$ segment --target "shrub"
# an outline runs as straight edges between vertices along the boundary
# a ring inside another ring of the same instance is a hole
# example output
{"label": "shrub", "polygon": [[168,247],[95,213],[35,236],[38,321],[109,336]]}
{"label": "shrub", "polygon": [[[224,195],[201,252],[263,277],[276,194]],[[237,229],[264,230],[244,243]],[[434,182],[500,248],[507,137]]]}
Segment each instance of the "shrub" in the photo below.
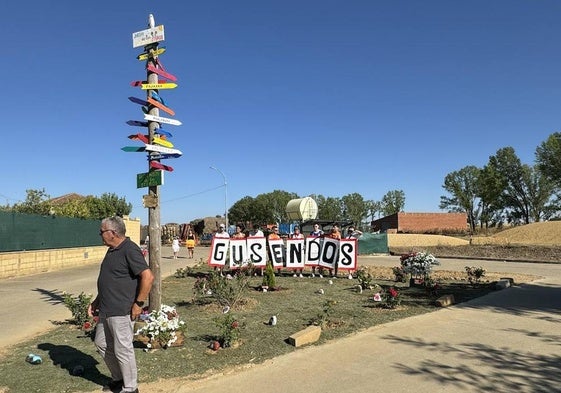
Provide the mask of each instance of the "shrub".
{"label": "shrub", "polygon": [[402,266],[397,266],[392,268],[392,271],[395,277],[395,282],[406,282],[407,280],[407,275],[404,270]]}
{"label": "shrub", "polygon": [[214,321],[216,325],[219,329],[219,333],[218,340],[223,348],[229,347],[235,342],[239,340],[241,324],[232,314],[227,314],[215,318]]}
{"label": "shrub", "polygon": [[429,277],[432,270],[432,266],[440,264],[436,258],[431,254],[423,252],[415,252],[411,253],[402,255],[400,259],[403,270],[406,274],[410,274],[411,278],[416,277],[425,279]]}
{"label": "shrub", "polygon": [[358,282],[362,289],[367,289],[371,287],[371,284],[374,278],[372,274],[370,272],[366,267],[362,266],[357,270],[356,274]]}
{"label": "shrub", "polygon": [[276,287],[276,283],[275,279],[274,270],[272,264],[273,263],[268,262],[264,273],[262,284],[262,286],[265,286],[269,288],[273,288]]}
{"label": "shrub", "polygon": [[211,271],[206,277],[199,277],[194,284],[195,301],[208,296],[222,306],[227,306],[233,308],[241,301],[246,290],[249,286],[251,277],[242,271],[237,271],[232,278],[230,275],[224,276],[215,271]]}
{"label": "shrub", "polygon": [[485,276],[486,272],[486,270],[481,267],[470,266],[466,266],[465,268],[468,279],[471,285],[475,285],[480,283],[481,278]]}
{"label": "shrub", "polygon": [[174,277],[179,278],[185,278],[191,275],[193,270],[191,267],[188,266],[184,268],[178,268],[175,273],[174,276]]}
{"label": "shrub", "polygon": [[337,301],[330,299],[328,299],[323,302],[321,311],[316,318],[312,319],[311,324],[319,326],[324,328],[328,325],[331,318],[334,312],[334,307]]}
{"label": "shrub", "polygon": [[78,325],[82,327],[87,322],[92,323],[93,319],[89,317],[87,312],[93,296],[90,294],[86,294],[82,292],[77,296],[63,292],[63,301],[65,305],[70,311],[72,314],[72,323]]}
{"label": "shrub", "polygon": [[381,296],[382,298],[382,306],[385,308],[393,309],[397,307],[401,302],[401,295],[400,293],[397,289],[393,287],[389,287],[383,291]]}

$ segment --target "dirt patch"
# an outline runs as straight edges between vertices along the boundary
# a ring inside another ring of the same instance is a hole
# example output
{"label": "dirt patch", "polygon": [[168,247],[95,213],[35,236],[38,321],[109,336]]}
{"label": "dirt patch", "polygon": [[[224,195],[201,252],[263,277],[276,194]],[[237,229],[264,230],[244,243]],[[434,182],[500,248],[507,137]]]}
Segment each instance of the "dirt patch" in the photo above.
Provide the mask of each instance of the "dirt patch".
{"label": "dirt patch", "polygon": [[554,263],[561,263],[561,246],[540,246],[512,245],[508,246],[487,244],[487,245],[442,246],[429,246],[415,245],[408,247],[390,247],[390,253],[394,255],[399,255],[407,253],[411,251],[423,251],[428,252],[434,255],[438,258],[452,257],[456,258],[477,259],[485,259],[507,261],[518,261]]}
{"label": "dirt patch", "polygon": [[388,245],[392,254],[397,255],[407,253],[411,251],[424,251],[429,252],[438,257],[447,257],[502,260],[507,261],[520,261],[561,263],[561,221],[534,223],[512,228],[494,234],[490,236],[475,236],[470,239],[458,238],[449,236],[433,235],[388,234]]}
{"label": "dirt patch", "polygon": [[[488,272],[482,280],[482,282],[493,282],[506,277],[512,278],[516,284],[527,283],[535,280],[541,278],[540,276],[525,274],[519,274],[496,272]],[[433,270],[431,274],[432,278],[438,281],[463,281],[467,282],[467,274],[462,271]],[[395,276],[392,271],[392,267],[372,266],[368,266],[367,269],[377,279],[387,280],[391,281],[395,279]]]}

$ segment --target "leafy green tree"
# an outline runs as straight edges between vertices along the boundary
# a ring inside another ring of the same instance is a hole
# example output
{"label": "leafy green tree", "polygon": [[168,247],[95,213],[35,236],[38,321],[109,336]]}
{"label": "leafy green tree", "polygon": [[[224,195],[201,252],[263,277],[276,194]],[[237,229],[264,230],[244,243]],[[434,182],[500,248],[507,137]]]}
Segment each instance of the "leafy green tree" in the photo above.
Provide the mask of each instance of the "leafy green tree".
{"label": "leafy green tree", "polygon": [[537,148],[535,153],[536,163],[541,173],[558,187],[561,188],[561,132],[557,132],[550,135],[547,140],[541,143]]}
{"label": "leafy green tree", "polygon": [[480,199],[479,201],[480,215],[480,226],[487,228],[502,224],[503,219],[502,215],[503,209],[501,197],[505,187],[502,177],[493,166],[487,165],[480,170],[477,182],[478,195]]}
{"label": "leafy green tree", "polygon": [[50,198],[44,188],[40,190],[30,189],[26,190],[26,200],[23,202],[14,204],[12,210],[19,213],[31,214],[46,215],[50,213],[51,205],[47,202]]}
{"label": "leafy green tree", "polygon": [[297,194],[279,190],[274,190],[273,192],[259,195],[254,198],[247,196],[235,203],[229,210],[229,219],[233,222],[249,222],[261,224],[284,222],[288,222],[288,217],[286,213],[286,206],[290,200],[298,198]]}
{"label": "leafy green tree", "polygon": [[529,199],[530,202],[529,211],[530,222],[538,222],[542,220],[546,220],[552,217],[560,206],[553,201],[556,187],[551,178],[545,176],[539,169],[537,165],[533,166],[528,166],[528,180],[526,186]]}
{"label": "leafy green tree", "polygon": [[255,200],[254,198],[249,196],[245,196],[232,205],[228,211],[229,221],[233,223],[253,222],[257,222],[258,215],[256,211]]}
{"label": "leafy green tree", "polygon": [[44,189],[40,190],[31,190],[26,190],[27,196],[25,201],[19,204],[15,204],[10,210],[21,213],[45,215],[53,213],[60,216],[72,217],[86,219],[102,219],[106,217],[117,215],[121,216],[130,214],[132,210],[132,204],[126,202],[125,198],[121,198],[112,193],[103,193],[101,197],[89,196],[77,199],[73,198],[63,202],[54,203]]}
{"label": "leafy green tree", "polygon": [[92,196],[86,197],[83,201],[89,211],[90,219],[102,219],[106,217],[128,215],[132,210],[132,204],[126,202],[125,198],[121,198],[113,193],[104,193],[99,198]]}
{"label": "leafy green tree", "polygon": [[381,212],[381,201],[368,200],[367,203],[368,216],[370,217],[370,221],[374,221],[377,213],[379,215]]}
{"label": "leafy green tree", "polygon": [[480,212],[478,204],[479,204],[478,181],[480,169],[474,166],[466,166],[466,167],[448,174],[445,178],[443,188],[451,195],[447,196],[441,196],[440,209],[447,210],[453,212],[464,212],[467,214],[471,232],[473,232],[479,217]]}
{"label": "leafy green tree", "polygon": [[57,215],[61,216],[79,218],[84,219],[88,219],[92,218],[91,213],[87,205],[84,200],[74,199],[66,202],[60,205],[57,205],[55,209]]}
{"label": "leafy green tree", "polygon": [[318,206],[318,218],[322,220],[337,221],[341,221],[345,218],[343,216],[344,206],[342,201],[340,198],[330,197],[322,198]]}
{"label": "leafy green tree", "polygon": [[355,225],[360,226],[365,218],[367,217],[368,209],[367,203],[360,194],[356,193],[352,193],[342,197],[342,201],[344,206],[344,211],[347,213],[345,219],[350,219]]}
{"label": "leafy green tree", "polygon": [[384,215],[386,216],[394,214],[403,211],[405,204],[405,193],[401,190],[391,190],[384,195],[381,202],[381,209]]}
{"label": "leafy green tree", "polygon": [[506,209],[507,219],[510,223],[518,224],[522,223],[527,224],[534,221],[539,221],[549,209],[549,203],[554,195],[555,187],[553,181],[537,169],[526,164],[522,164],[512,147],[507,147],[498,150],[496,154],[489,159],[489,164],[496,172],[500,177],[504,186],[504,190],[501,196],[502,206]]}

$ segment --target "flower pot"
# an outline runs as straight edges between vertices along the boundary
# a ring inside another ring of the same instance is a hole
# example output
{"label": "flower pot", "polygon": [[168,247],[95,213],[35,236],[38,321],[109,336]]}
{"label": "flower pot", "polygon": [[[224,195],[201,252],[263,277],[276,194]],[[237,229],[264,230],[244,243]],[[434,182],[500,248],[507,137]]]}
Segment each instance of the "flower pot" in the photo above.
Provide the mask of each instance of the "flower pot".
{"label": "flower pot", "polygon": [[[155,340],[151,342],[149,337],[144,335],[134,335],[134,342],[141,347],[146,348],[148,347],[148,344],[150,344],[150,347],[154,349],[160,349],[163,347],[159,341]],[[177,337],[176,341],[169,346],[171,347],[180,347],[184,345],[185,339],[184,333],[181,330],[176,332]]]}

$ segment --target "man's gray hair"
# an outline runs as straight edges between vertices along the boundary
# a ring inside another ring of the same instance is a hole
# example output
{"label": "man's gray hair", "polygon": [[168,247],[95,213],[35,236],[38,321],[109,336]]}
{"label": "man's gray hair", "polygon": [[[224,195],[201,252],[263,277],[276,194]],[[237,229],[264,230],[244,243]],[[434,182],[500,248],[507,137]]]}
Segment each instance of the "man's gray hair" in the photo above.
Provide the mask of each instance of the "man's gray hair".
{"label": "man's gray hair", "polygon": [[109,217],[102,220],[102,225],[105,225],[106,229],[112,230],[113,231],[120,237],[124,237],[126,233],[126,226],[123,219],[121,217],[117,216],[112,216],[114,217]]}

